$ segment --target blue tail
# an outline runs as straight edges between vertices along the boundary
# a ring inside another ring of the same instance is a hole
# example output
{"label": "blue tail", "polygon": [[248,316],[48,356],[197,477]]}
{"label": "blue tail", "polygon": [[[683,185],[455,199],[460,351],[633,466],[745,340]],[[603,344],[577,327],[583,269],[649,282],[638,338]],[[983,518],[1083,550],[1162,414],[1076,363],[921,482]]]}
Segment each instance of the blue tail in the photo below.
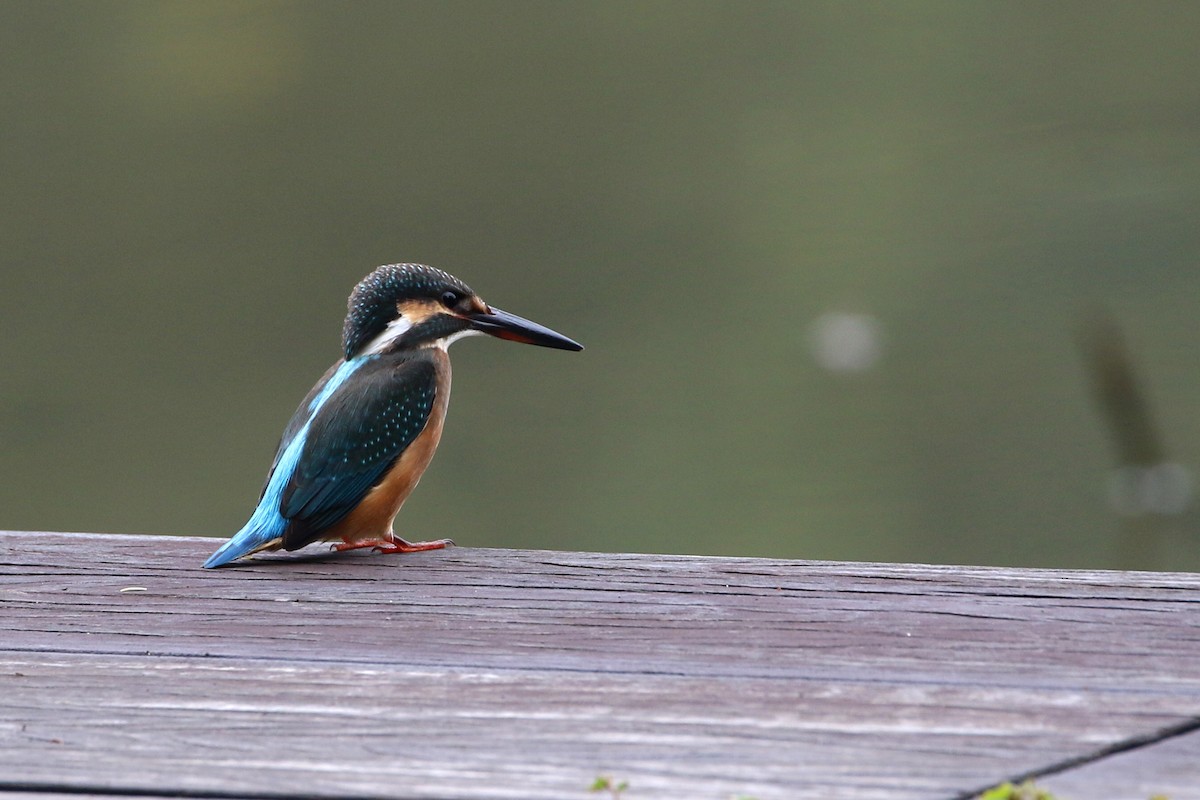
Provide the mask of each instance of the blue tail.
{"label": "blue tail", "polygon": [[274,513],[275,520],[261,519],[266,514],[260,514],[261,506],[242,529],[212,554],[203,565],[204,569],[222,566],[262,549],[281,538],[286,523],[278,514]]}
{"label": "blue tail", "polygon": [[282,538],[288,522],[279,513],[280,499],[285,485],[295,467],[295,463],[303,443],[304,430],[284,449],[258,505],[242,529],[210,556],[204,564],[204,568],[212,568],[224,565],[262,549]]}
{"label": "blue tail", "polygon": [[282,537],[288,523],[281,515],[279,509],[284,489],[294,470],[307,435],[308,423],[282,447],[259,502],[250,518],[240,530],[207,559],[202,567],[209,568],[222,566],[266,547]]}

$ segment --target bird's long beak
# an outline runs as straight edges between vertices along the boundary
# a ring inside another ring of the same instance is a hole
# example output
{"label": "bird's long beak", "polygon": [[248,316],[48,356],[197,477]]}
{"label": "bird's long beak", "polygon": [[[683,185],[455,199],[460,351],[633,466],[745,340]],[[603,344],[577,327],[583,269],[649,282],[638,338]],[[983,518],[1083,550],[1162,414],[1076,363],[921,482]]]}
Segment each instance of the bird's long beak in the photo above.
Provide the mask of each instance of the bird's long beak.
{"label": "bird's long beak", "polygon": [[523,318],[496,308],[488,307],[488,311],[471,314],[467,317],[471,322],[474,329],[496,337],[513,341],[564,350],[579,351],[583,349],[582,345],[550,329]]}

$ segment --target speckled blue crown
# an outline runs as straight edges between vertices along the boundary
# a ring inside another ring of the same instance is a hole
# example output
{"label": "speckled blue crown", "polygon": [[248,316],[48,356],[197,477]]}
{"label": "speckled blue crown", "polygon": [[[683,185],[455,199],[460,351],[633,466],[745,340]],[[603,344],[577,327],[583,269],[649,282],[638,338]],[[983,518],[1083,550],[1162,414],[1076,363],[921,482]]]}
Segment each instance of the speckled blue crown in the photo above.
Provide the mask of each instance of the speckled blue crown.
{"label": "speckled blue crown", "polygon": [[438,299],[447,291],[454,291],[462,295],[475,294],[466,284],[444,271],[422,264],[405,263],[380,266],[360,281],[350,296],[343,332],[343,344],[345,356],[348,360],[361,348],[381,333],[395,316],[397,303],[406,299],[425,298]]}

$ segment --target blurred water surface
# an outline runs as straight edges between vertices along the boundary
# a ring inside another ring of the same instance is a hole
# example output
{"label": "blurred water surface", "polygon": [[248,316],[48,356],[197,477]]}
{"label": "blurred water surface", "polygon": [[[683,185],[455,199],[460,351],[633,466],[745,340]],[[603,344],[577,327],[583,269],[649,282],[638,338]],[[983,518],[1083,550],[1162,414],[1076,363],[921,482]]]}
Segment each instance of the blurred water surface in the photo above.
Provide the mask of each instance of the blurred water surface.
{"label": "blurred water surface", "polygon": [[476,338],[454,346],[455,394],[440,454],[397,524],[409,538],[453,537],[465,545],[1096,567],[1123,565],[1130,541],[1154,567],[1200,569],[1196,514],[1122,520],[1107,498],[1117,457],[1077,344],[1081,322],[1098,307],[1118,322],[1167,455],[1188,470],[1200,457],[1200,315],[1200,4],[1182,3],[305,2],[25,2],[0,5],[0,331],[0,528],[229,535],[252,509],[284,421],[337,353],[346,294],[376,264],[421,260],[457,273],[492,303],[561,330],[589,347],[577,356]]}

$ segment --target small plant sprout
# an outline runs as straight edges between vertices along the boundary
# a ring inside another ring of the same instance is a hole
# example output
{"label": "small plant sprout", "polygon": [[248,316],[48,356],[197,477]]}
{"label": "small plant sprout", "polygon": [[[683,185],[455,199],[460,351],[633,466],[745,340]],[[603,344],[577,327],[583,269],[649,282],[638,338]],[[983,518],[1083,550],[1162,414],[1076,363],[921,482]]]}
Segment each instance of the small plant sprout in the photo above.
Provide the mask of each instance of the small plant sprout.
{"label": "small plant sprout", "polygon": [[1059,800],[1051,794],[1040,789],[1034,785],[1032,781],[1026,781],[1019,785],[1015,785],[1007,782],[987,791],[980,795],[979,800]]}
{"label": "small plant sprout", "polygon": [[606,791],[610,793],[612,800],[621,800],[623,793],[628,789],[629,785],[627,781],[616,782],[611,776],[598,776],[588,790],[593,793]]}

